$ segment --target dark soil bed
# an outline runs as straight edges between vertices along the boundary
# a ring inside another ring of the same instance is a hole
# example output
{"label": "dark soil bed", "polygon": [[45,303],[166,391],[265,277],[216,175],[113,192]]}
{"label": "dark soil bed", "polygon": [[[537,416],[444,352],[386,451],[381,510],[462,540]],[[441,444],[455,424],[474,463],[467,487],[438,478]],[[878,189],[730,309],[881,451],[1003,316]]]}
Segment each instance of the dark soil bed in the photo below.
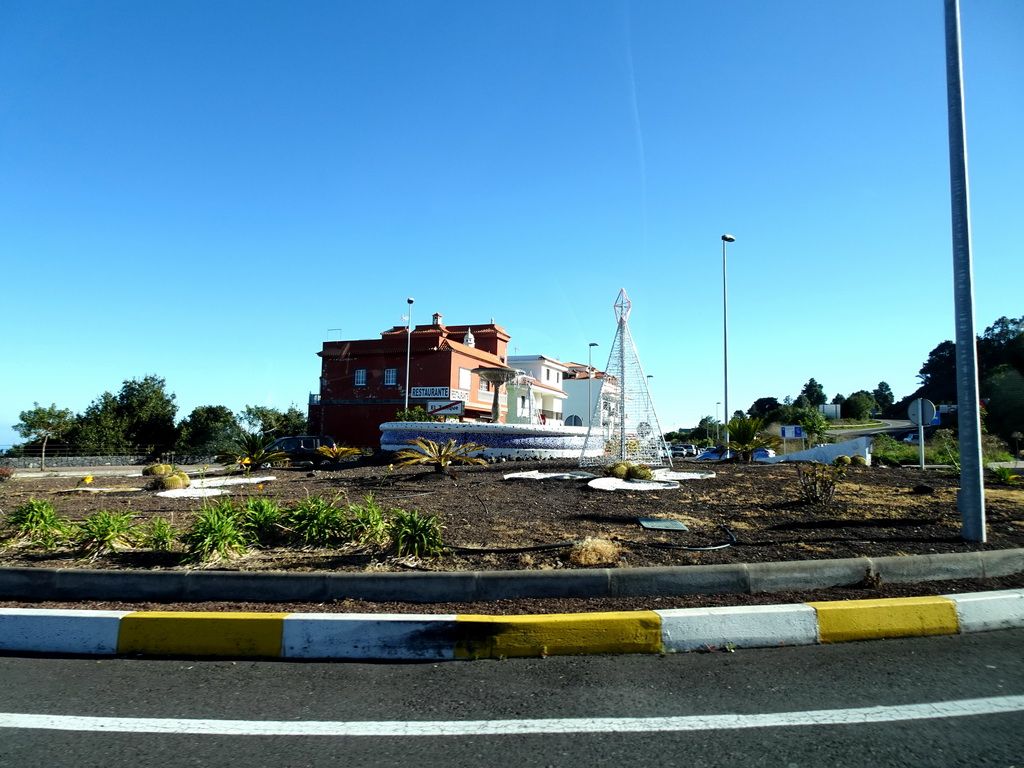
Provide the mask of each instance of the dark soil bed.
{"label": "dark soil bed", "polygon": [[[394,469],[380,463],[354,462],[329,470],[273,469],[274,480],[231,489],[234,498],[265,494],[285,505],[313,494],[337,499],[337,503],[362,503],[370,493],[382,507],[417,511],[440,518],[448,551],[437,559],[398,559],[385,552],[351,548],[296,549],[275,546],[208,567],[272,571],[497,570],[667,566],[946,553],[1024,547],[1024,489],[994,485],[986,488],[987,544],[963,542],[956,500],[958,477],[941,471],[878,467],[849,469],[830,506],[802,502],[795,466],[677,461],[676,471],[714,471],[715,477],[682,481],[680,489],[598,491],[579,480],[505,480],[506,474],[531,470],[546,472],[580,471],[575,462],[515,462],[460,469],[456,478],[420,469]],[[1020,576],[1010,578],[785,594],[620,600],[511,601],[507,604],[413,606],[348,602],[290,607],[286,610],[465,612],[510,613],[536,611],[609,610],[930,594],[1023,586]],[[183,530],[208,500],[158,497],[145,477],[96,477],[91,486],[111,490],[100,493],[82,491],[81,477],[20,477],[0,485],[0,507],[6,514],[31,498],[50,498],[62,515],[76,521],[100,509],[134,511],[140,523],[159,515]],[[181,552],[134,550],[87,560],[74,550],[45,550],[12,542],[0,550],[0,567],[185,569]],[[682,522],[688,530],[663,530],[641,527],[640,517]],[[254,610],[251,604],[217,604],[222,609]],[[578,545],[584,539],[598,539],[611,545]],[[91,607],[120,607],[125,604],[95,603]],[[284,610],[281,606],[261,604],[261,609]]]}

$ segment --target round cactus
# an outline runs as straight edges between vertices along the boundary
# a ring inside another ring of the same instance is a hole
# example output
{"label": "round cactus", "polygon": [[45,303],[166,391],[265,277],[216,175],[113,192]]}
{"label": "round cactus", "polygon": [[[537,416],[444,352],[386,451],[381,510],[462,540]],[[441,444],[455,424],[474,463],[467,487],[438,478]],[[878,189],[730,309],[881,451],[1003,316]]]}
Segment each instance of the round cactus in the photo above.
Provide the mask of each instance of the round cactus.
{"label": "round cactus", "polygon": [[607,467],[607,474],[612,477],[615,477],[619,479],[625,479],[630,465],[628,462],[617,462]]}
{"label": "round cactus", "polygon": [[149,475],[159,477],[164,477],[173,473],[173,468],[167,464],[156,463],[148,466],[143,469],[143,475]]}
{"label": "round cactus", "polygon": [[833,465],[839,467],[849,466],[852,462],[851,457],[844,455],[839,455],[833,460]]}
{"label": "round cactus", "polygon": [[626,478],[632,480],[650,480],[654,477],[651,468],[644,464],[637,464],[628,466],[626,474]]}
{"label": "round cactus", "polygon": [[867,466],[867,460],[864,456],[859,454],[856,454],[851,457],[850,461],[852,465],[860,467]]}
{"label": "round cactus", "polygon": [[171,474],[161,478],[160,485],[166,490],[177,490],[187,487],[186,480],[179,475],[175,474]]}
{"label": "round cactus", "polygon": [[187,488],[191,486],[191,481],[188,475],[184,471],[180,471],[180,470],[173,473],[170,477],[175,477],[180,478],[183,484],[182,487]]}

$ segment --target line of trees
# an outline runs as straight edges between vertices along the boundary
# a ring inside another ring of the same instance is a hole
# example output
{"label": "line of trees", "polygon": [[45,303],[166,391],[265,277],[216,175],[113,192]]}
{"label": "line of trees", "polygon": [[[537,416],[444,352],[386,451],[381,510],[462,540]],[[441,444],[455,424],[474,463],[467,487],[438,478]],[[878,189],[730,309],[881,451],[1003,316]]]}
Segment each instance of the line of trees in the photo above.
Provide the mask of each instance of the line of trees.
{"label": "line of trees", "polygon": [[[1024,317],[1016,319],[1001,317],[977,337],[979,390],[984,406],[984,428],[1010,443],[1013,434],[1024,432]],[[956,344],[948,340],[942,342],[930,352],[918,375],[921,384],[915,391],[897,401],[889,384],[882,380],[874,389],[834,395],[830,403],[838,405],[841,418],[862,421],[877,415],[906,419],[908,406],[915,398],[924,397],[939,405],[957,403],[956,362]],[[811,377],[795,399],[788,396],[781,401],[774,397],[763,397],[756,399],[745,414],[741,411],[725,417],[746,416],[761,418],[767,424],[802,425],[806,434],[821,435],[828,424],[818,407],[830,402],[823,386]],[[715,419],[706,415],[695,429],[667,433],[666,440],[715,441],[724,427]]]}
{"label": "line of trees", "polygon": [[30,409],[21,412],[13,430],[28,441],[11,449],[7,455],[39,454],[45,458],[47,447],[59,441],[62,447],[78,455],[159,454],[169,452],[194,455],[212,455],[228,449],[245,431],[274,436],[307,433],[307,415],[293,405],[286,411],[263,406],[247,406],[237,415],[223,405],[206,405],[197,407],[180,422],[176,421],[177,407],[174,394],[167,391],[165,379],[152,374],[139,379],[126,380],[118,393],[105,392],[91,402],[84,412],[75,414],[54,404],[41,407],[38,402]]}

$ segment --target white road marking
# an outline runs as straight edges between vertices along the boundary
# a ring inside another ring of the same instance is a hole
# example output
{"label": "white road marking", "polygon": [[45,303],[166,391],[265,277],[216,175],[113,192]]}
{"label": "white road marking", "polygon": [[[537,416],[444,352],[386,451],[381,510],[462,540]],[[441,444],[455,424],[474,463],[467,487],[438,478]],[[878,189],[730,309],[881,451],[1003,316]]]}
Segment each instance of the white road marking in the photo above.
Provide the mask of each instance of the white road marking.
{"label": "white road marking", "polygon": [[309,721],[304,722],[144,718],[91,717],[9,713],[0,713],[0,728],[13,728],[46,730],[246,736],[395,736],[418,737],[586,733],[692,731],[825,725],[849,725],[1001,714],[1024,711],[1024,695],[917,704],[796,712],[636,718],[560,718],[525,720],[411,721],[377,721],[355,722]]}

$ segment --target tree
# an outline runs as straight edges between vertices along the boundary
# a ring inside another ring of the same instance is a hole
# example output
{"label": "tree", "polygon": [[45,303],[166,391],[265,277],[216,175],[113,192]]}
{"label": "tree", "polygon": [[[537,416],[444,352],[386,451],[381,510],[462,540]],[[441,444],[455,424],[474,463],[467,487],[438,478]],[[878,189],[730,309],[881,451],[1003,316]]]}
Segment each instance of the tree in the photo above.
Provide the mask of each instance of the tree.
{"label": "tree", "polygon": [[873,410],[877,409],[877,404],[874,397],[869,393],[863,390],[851,394],[845,401],[843,405],[843,413],[845,417],[859,421],[862,421],[868,418]]}
{"label": "tree", "polygon": [[802,397],[806,397],[812,406],[816,407],[827,403],[827,398],[822,386],[811,377],[800,393]]}
{"label": "tree", "polygon": [[224,406],[197,406],[179,425],[179,437],[174,449],[178,452],[199,455],[213,455],[228,450],[240,436],[240,430],[236,422],[232,411]]}
{"label": "tree", "polygon": [[19,416],[20,422],[12,426],[20,436],[34,440],[41,440],[40,470],[45,469],[45,456],[46,444],[51,437],[59,437],[70,429],[73,424],[72,412],[67,409],[60,409],[54,404],[48,407],[42,407],[35,401],[33,409],[21,412]]}
{"label": "tree", "polygon": [[120,392],[115,396],[107,391],[93,401],[83,414],[77,416],[75,426],[68,437],[84,452],[100,454],[133,453],[139,451],[154,453],[169,449],[176,443],[178,432],[174,422],[177,407],[174,403],[175,395],[165,392],[165,379],[153,375],[124,381]]}
{"label": "tree", "polygon": [[884,411],[894,403],[894,396],[890,387],[885,381],[880,381],[875,390],[871,393],[879,410]]}
{"label": "tree", "polygon": [[736,417],[730,420],[728,428],[730,439],[726,446],[737,453],[740,460],[751,463],[757,450],[777,447],[781,442],[780,438],[764,433],[765,423],[761,418]]}
{"label": "tree", "polygon": [[250,430],[277,437],[284,436],[305,434],[308,429],[308,421],[307,416],[292,404],[286,413],[274,408],[263,406],[246,406],[238,419]]}
{"label": "tree", "polygon": [[750,407],[746,413],[751,417],[764,417],[778,409],[781,405],[777,398],[771,397],[763,397],[756,400]]}

